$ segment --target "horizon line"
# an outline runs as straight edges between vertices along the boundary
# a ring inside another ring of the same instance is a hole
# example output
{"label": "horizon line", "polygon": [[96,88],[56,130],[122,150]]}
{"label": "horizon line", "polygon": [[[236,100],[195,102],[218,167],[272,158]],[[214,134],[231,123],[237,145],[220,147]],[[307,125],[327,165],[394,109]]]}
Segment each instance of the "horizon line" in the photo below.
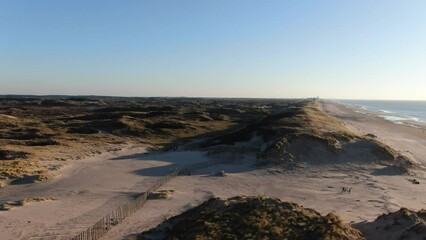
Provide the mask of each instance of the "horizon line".
{"label": "horizon line", "polygon": [[[134,96],[112,95],[83,94],[79,95],[79,94],[74,95],[72,94],[0,94],[0,97],[46,97],[44,98],[53,97],[90,97],[113,98],[172,98],[205,99],[274,99],[279,100],[294,99],[292,100],[301,99],[308,99],[317,98],[317,96],[313,97],[221,97],[215,96],[217,97],[197,96],[159,96],[161,95],[153,96]],[[426,101],[426,99],[422,100],[414,99],[372,99],[350,98],[318,98],[321,100],[332,100],[336,101],[341,100],[358,101],[356,100],[369,101]]]}

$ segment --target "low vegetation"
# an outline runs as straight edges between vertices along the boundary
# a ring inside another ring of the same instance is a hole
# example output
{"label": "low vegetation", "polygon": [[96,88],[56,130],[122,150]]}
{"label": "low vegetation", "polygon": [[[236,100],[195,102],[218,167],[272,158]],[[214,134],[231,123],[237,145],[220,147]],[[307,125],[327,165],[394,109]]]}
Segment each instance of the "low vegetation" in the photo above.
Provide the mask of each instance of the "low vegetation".
{"label": "low vegetation", "polygon": [[[121,145],[137,145],[150,146],[154,149],[166,149],[175,148],[197,137],[213,135],[258,118],[270,110],[263,107],[266,105],[281,108],[287,105],[289,101],[281,100],[242,100],[171,98],[128,98],[106,97],[60,97],[0,96],[0,185],[6,182],[21,183],[42,180],[48,178],[50,174],[63,161],[82,158],[98,153],[117,150]],[[19,180],[25,177],[26,181]]]}
{"label": "low vegetation", "polygon": [[426,210],[424,209],[417,212],[410,210],[406,208],[402,208],[395,212],[390,213],[381,215],[376,220],[372,222],[367,222],[359,223],[355,226],[366,234],[367,238],[373,240],[387,239],[390,240],[402,240],[404,239],[415,240],[419,239],[420,240],[426,239]]}
{"label": "low vegetation", "polygon": [[330,240],[334,239],[347,240],[359,240],[364,239],[359,231],[342,222],[340,218],[332,212],[324,216],[314,210],[300,206],[294,203],[282,202],[278,199],[258,197],[235,197],[225,200],[217,198],[212,198],[199,206],[189,210],[177,216],[170,218],[155,228],[133,237],[133,239],[145,240],[156,239],[176,240],[193,239],[205,240],[222,239],[287,239],[298,240],[313,239]]}
{"label": "low vegetation", "polygon": [[[226,152],[236,156],[242,156],[246,154],[258,155],[257,165],[274,164],[289,164],[300,162],[320,163],[325,162],[377,162],[400,167],[404,171],[410,167],[411,162],[387,146],[370,137],[358,136],[346,129],[343,123],[321,111],[321,106],[318,102],[310,100],[244,99],[202,99],[180,98],[128,98],[106,97],[43,97],[9,96],[0,98],[0,182],[22,183],[21,179],[37,181],[48,178],[51,172],[59,167],[62,161],[82,158],[103,152],[118,150],[120,145],[141,145],[163,150],[176,149],[184,145],[186,149],[203,149],[213,154]],[[196,139],[208,139],[194,144],[187,144]]]}
{"label": "low vegetation", "polygon": [[54,198],[50,196],[51,197],[38,197],[28,198],[16,201],[9,201],[1,203],[0,204],[0,211],[5,211],[10,210],[15,207],[19,207],[28,205],[29,204],[38,202],[51,201],[55,200]]}
{"label": "low vegetation", "polygon": [[245,154],[257,154],[257,165],[278,164],[289,164],[306,163],[315,164],[358,163],[364,164],[369,163],[386,165],[400,168],[402,174],[406,172],[414,165],[411,160],[370,136],[360,136],[348,130],[344,123],[333,117],[328,115],[321,110],[321,104],[316,101],[303,101],[289,105],[279,111],[266,113],[260,118],[242,126],[236,130],[227,132],[221,135],[215,136],[201,143],[197,147],[208,150],[211,154],[226,153],[232,152],[234,156],[241,156]]}

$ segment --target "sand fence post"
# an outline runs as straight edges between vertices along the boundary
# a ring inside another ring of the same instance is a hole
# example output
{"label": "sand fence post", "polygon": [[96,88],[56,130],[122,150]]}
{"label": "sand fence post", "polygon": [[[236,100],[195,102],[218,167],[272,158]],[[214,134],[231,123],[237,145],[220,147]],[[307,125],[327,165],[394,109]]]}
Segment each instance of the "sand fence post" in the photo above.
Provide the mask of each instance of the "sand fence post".
{"label": "sand fence post", "polygon": [[120,223],[127,217],[141,208],[147,201],[149,194],[155,191],[171,179],[180,175],[183,175],[191,170],[211,165],[211,163],[201,163],[199,164],[193,164],[191,168],[177,169],[169,174],[163,177],[158,180],[145,192],[141,195],[135,199],[125,204],[121,205],[107,214],[97,222],[86,230],[71,239],[72,240],[95,240],[99,239],[112,228],[119,223]]}

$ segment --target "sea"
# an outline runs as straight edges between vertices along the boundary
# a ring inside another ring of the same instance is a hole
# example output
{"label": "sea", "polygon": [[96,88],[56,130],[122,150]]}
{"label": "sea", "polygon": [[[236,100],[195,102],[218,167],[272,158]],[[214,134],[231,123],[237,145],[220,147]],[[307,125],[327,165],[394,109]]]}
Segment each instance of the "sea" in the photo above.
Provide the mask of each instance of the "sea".
{"label": "sea", "polygon": [[386,120],[399,124],[405,124],[406,121],[413,121],[422,123],[426,123],[426,101],[407,101],[385,100],[336,100],[339,102],[350,106],[355,108],[359,112],[364,113],[368,111],[377,113],[378,115]]}

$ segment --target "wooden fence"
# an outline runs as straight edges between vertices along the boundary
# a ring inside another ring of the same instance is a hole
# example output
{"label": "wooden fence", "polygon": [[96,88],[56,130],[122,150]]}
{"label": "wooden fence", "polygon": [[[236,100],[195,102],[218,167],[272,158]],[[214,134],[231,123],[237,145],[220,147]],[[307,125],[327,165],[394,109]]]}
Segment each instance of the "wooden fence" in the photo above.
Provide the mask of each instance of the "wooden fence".
{"label": "wooden fence", "polygon": [[138,210],[144,205],[147,200],[149,194],[155,191],[168,181],[173,178],[179,175],[190,175],[192,170],[200,168],[206,167],[212,164],[212,163],[206,162],[194,164],[187,168],[181,169],[177,169],[165,176],[160,179],[144,193],[135,199],[127,203],[120,206],[103,217],[93,225],[86,230],[80,233],[76,236],[70,239],[73,240],[98,240],[105,234],[113,227],[120,223],[127,217],[133,213]]}

